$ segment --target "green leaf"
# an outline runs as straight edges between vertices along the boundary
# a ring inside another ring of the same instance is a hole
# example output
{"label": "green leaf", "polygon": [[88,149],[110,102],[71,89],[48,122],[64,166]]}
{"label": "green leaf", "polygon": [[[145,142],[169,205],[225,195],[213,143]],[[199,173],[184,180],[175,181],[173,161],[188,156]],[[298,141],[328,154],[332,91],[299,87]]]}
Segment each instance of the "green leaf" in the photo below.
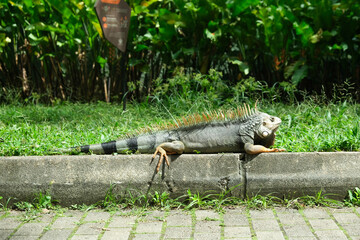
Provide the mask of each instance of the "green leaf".
{"label": "green leaf", "polygon": [[102,56],[97,56],[97,57],[96,61],[100,64],[102,68],[104,68],[106,63],[107,63],[107,59],[100,57]]}
{"label": "green leaf", "polygon": [[309,39],[313,36],[314,32],[310,25],[303,21],[299,24],[296,22],[293,23],[293,25],[296,31],[297,35],[300,35],[301,37],[301,41],[305,46],[308,45],[309,41]]}
{"label": "green leaf", "polygon": [[184,8],[188,10],[189,11],[196,12],[200,10],[200,8],[196,8],[193,2],[189,2],[185,4]]}
{"label": "green leaf", "polygon": [[41,31],[47,31],[51,32],[64,33],[66,32],[65,29],[63,29],[59,28],[44,24],[43,22],[39,22],[32,25],[34,26],[36,30]]}
{"label": "green leaf", "polygon": [[229,7],[232,12],[232,16],[237,16],[251,6],[257,5],[259,2],[259,0],[230,0],[232,1],[228,1],[227,3],[228,9]]}
{"label": "green leaf", "polygon": [[307,76],[308,72],[308,67],[307,65],[303,65],[303,66],[294,71],[294,73],[291,80],[294,85],[298,85],[301,81],[303,79]]}
{"label": "green leaf", "polygon": [[135,48],[137,52],[141,51],[145,49],[149,49],[149,47],[143,44],[139,44],[135,46],[137,47]]}
{"label": "green leaf", "polygon": [[249,73],[249,67],[247,63],[241,61],[236,59],[237,60],[229,60],[230,62],[231,63],[239,66],[240,71],[242,72],[246,75],[250,74]]}

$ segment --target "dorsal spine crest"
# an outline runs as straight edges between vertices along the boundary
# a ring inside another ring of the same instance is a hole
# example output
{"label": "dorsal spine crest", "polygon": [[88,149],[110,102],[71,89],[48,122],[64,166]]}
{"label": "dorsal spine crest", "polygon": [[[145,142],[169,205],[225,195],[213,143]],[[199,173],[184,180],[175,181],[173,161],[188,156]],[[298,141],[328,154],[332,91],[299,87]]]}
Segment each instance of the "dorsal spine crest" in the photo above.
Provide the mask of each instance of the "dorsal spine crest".
{"label": "dorsal spine crest", "polygon": [[134,133],[128,133],[124,136],[128,138],[135,137],[142,134],[150,134],[158,131],[167,130],[172,130],[184,127],[189,127],[204,123],[236,120],[245,120],[259,113],[257,108],[256,103],[254,108],[252,108],[247,104],[245,104],[229,111],[224,112],[224,110],[212,111],[208,111],[200,113],[195,113],[190,115],[186,117],[182,117],[159,125],[152,125],[142,129],[138,130]]}

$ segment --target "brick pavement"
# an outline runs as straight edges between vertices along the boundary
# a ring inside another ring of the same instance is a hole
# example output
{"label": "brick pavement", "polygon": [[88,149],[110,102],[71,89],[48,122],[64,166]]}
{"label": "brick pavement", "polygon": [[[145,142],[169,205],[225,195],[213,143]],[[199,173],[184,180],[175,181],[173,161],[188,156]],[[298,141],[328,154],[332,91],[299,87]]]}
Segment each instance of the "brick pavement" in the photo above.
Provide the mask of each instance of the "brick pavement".
{"label": "brick pavement", "polygon": [[308,208],[301,210],[279,208],[263,210],[248,210],[243,208],[227,209],[223,214],[210,210],[202,210],[184,211],[180,210],[162,211],[148,211],[135,214],[128,211],[122,211],[111,213],[100,211],[94,211],[86,212],[70,210],[63,212],[53,212],[42,214],[35,218],[31,215],[16,211],[0,212],[0,240],[7,239],[16,240],[47,239],[51,240],[62,239],[82,240],[89,239],[121,240],[150,239],[202,239],[206,240],[217,239],[256,239],[261,240],[282,239],[295,240],[322,239],[327,240],[334,239],[338,240],[347,239],[360,240],[360,207],[336,209],[328,208]]}

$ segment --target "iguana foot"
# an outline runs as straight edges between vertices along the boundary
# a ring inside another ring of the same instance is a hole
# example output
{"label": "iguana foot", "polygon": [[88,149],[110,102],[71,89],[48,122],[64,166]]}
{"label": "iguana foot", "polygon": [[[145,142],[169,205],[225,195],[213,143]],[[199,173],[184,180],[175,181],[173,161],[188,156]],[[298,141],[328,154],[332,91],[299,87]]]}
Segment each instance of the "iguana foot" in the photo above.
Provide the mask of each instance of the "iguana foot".
{"label": "iguana foot", "polygon": [[168,159],[167,153],[164,149],[159,146],[160,147],[157,147],[155,152],[152,157],[150,164],[159,152],[160,156],[156,169],[156,173],[158,172],[162,163],[164,158],[165,158],[165,161],[168,167],[170,166]]}
{"label": "iguana foot", "polygon": [[246,143],[244,147],[247,154],[256,154],[268,152],[284,152],[287,150],[283,149],[274,148],[272,149],[268,148],[261,145],[254,145],[250,143]]}
{"label": "iguana foot", "polygon": [[168,155],[175,154],[182,154],[185,148],[185,147],[183,143],[179,141],[176,141],[172,142],[168,142],[160,144],[156,149],[156,150],[152,157],[150,164],[151,164],[153,160],[159,152],[160,155],[158,163],[156,167],[156,173],[158,172],[163,161],[165,158],[165,161],[168,167],[170,166],[170,165],[167,154]]}

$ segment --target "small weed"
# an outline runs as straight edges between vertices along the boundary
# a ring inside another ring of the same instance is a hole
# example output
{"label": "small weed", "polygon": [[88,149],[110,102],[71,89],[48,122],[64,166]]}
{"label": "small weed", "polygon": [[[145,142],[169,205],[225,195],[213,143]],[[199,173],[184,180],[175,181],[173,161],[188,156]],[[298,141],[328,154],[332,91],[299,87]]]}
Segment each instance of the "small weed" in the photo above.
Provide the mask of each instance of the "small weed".
{"label": "small weed", "polygon": [[98,207],[94,204],[90,205],[82,204],[77,205],[79,204],[75,204],[71,205],[70,209],[83,211],[86,212],[97,208]]}
{"label": "small weed", "polygon": [[[331,199],[329,194],[325,194],[321,191],[312,196],[311,195],[294,198],[279,198],[270,194],[266,195],[257,195],[243,199],[236,197],[230,195],[231,189],[219,194],[205,194],[193,193],[189,189],[185,195],[175,199],[171,198],[169,193],[165,192],[156,192],[145,195],[137,194],[133,191],[127,190],[124,195],[114,195],[113,188],[110,188],[104,200],[96,204],[90,205],[80,204],[71,205],[70,209],[85,211],[89,211],[97,208],[101,208],[111,212],[123,209],[131,209],[130,214],[141,215],[148,209],[157,209],[161,210],[178,209],[190,210],[195,209],[212,209],[221,212],[227,207],[239,206],[243,206],[249,209],[263,209],[277,207],[282,207],[300,209],[307,207],[335,207],[335,208],[347,206],[360,206],[360,189],[349,190],[347,198],[342,201]],[[35,220],[43,211],[49,209],[59,211],[63,211],[60,207],[55,205],[51,196],[47,194],[39,193],[32,203],[23,201],[14,203],[15,208],[25,212],[21,219],[27,222]],[[216,221],[210,218],[204,220],[211,221]],[[1,207],[5,210],[8,207]]]}
{"label": "small weed", "polygon": [[278,206],[282,204],[283,202],[283,200],[270,194],[264,196],[260,195],[256,195],[250,198],[248,196],[247,198],[244,202],[247,208],[254,209],[262,209],[270,207]]}
{"label": "small weed", "polygon": [[56,201],[52,199],[52,197],[47,191],[46,194],[39,192],[40,193],[36,194],[34,200],[31,202],[22,201],[18,202],[15,202],[14,205],[18,210],[25,211],[28,213],[34,213],[29,215],[31,216],[42,212],[42,210],[47,209],[56,209],[55,205]]}
{"label": "small weed", "polygon": [[343,206],[343,203],[337,200],[335,200],[327,197],[331,195],[329,194],[323,194],[321,189],[315,196],[304,196],[299,198],[300,201],[305,205],[310,207],[319,206],[334,207],[338,207]]}
{"label": "small weed", "polygon": [[9,198],[5,201],[1,195],[0,197],[0,210],[4,210],[5,211],[9,210],[9,204],[12,198]]}
{"label": "small weed", "polygon": [[353,190],[348,190],[348,195],[344,202],[346,206],[360,206],[360,188],[357,187]]}
{"label": "small weed", "polygon": [[185,209],[188,210],[195,208],[205,208],[209,206],[211,202],[212,199],[211,199],[214,194],[202,195],[201,195],[198,193],[193,194],[190,189],[186,192],[188,193],[186,202],[187,202]]}

